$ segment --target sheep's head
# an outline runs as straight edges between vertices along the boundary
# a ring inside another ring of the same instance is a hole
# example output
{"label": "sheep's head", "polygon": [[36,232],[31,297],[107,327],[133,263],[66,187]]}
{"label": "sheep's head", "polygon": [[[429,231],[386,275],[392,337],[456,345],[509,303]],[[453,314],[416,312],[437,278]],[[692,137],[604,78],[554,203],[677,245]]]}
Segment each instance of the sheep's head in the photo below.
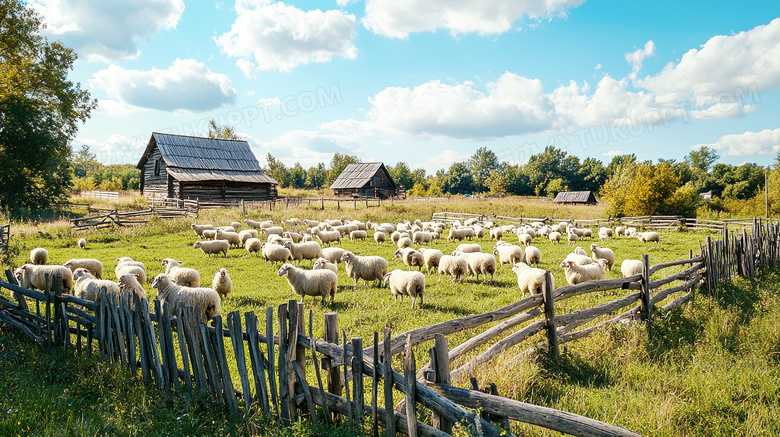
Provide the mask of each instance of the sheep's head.
{"label": "sheep's head", "polygon": [[197,224],[192,223],[194,224],[191,224],[191,229],[195,229],[196,225]]}
{"label": "sheep's head", "polygon": [[396,259],[400,258],[403,254],[403,249],[397,249],[394,253],[394,259]]}
{"label": "sheep's head", "polygon": [[599,258],[596,262],[603,268],[608,264],[607,260],[603,258]]}
{"label": "sheep's head", "polygon": [[389,272],[385,274],[383,278],[383,283],[388,283],[390,279],[393,272]]}
{"label": "sheep's head", "polygon": [[82,268],[78,268],[73,272],[72,277],[74,281],[78,281],[79,278],[85,277],[89,274],[91,274],[91,273],[88,269]]}
{"label": "sheep's head", "polygon": [[513,265],[512,270],[513,273],[517,273],[529,267],[528,265],[522,262],[518,262]]}
{"label": "sheep's head", "polygon": [[561,262],[560,267],[565,268],[563,269],[569,268],[572,266],[573,262],[568,260],[565,260]]}
{"label": "sheep's head", "polygon": [[340,258],[340,261],[343,262],[347,262],[354,258],[355,255],[351,252],[350,251],[346,251]]}
{"label": "sheep's head", "polygon": [[590,245],[590,249],[591,251],[595,251],[596,248],[598,248],[600,247],[596,244],[594,243]]}
{"label": "sheep's head", "polygon": [[200,248],[202,247],[202,243],[201,241],[197,241],[193,244],[193,248]]}
{"label": "sheep's head", "polygon": [[287,275],[289,270],[294,266],[290,265],[292,264],[286,263],[282,265],[277,273],[278,276],[285,276]]}
{"label": "sheep's head", "polygon": [[225,277],[228,276],[228,273],[226,269],[222,268],[223,269],[220,269],[218,273],[221,277]]}
{"label": "sheep's head", "polygon": [[288,248],[286,249],[291,249],[292,245],[292,242],[288,241],[286,241],[283,243],[283,247]]}
{"label": "sheep's head", "polygon": [[[165,274],[158,274],[155,278],[152,284],[152,288],[159,289],[166,285],[176,282],[169,277]],[[121,287],[130,279],[125,277],[130,274],[126,274],[121,276],[118,283]]]}

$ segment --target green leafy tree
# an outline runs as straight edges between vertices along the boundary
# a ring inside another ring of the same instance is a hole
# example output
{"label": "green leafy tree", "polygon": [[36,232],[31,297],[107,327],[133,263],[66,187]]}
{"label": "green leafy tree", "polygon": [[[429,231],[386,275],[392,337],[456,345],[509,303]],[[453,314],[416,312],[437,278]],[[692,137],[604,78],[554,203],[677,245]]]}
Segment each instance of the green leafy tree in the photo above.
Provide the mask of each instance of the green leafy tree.
{"label": "green leafy tree", "polygon": [[427,194],[427,189],[424,182],[420,181],[415,183],[413,187],[406,193],[410,197],[425,197]]}
{"label": "green leafy tree", "polygon": [[299,162],[296,162],[293,167],[289,170],[291,186],[295,188],[304,188],[306,183],[307,175],[306,171]]}
{"label": "green leafy tree", "polygon": [[75,177],[84,177],[90,174],[92,174],[103,166],[96,159],[96,155],[93,153],[88,145],[82,145],[79,151],[72,153],[71,159]]}
{"label": "green leafy tree", "polygon": [[493,151],[489,150],[485,147],[480,147],[470,158],[468,161],[468,165],[474,182],[474,189],[477,191],[483,191],[487,188],[486,181],[491,175],[491,173],[500,169],[500,163],[497,157]]}
{"label": "green leafy tree", "polygon": [[[621,166],[625,164],[637,163],[637,158],[635,154],[626,154],[622,155],[618,155],[613,157],[610,163],[606,166],[607,175],[607,179],[611,178],[615,173],[615,172],[619,171]],[[626,166],[622,169],[625,170]]]}
{"label": "green leafy tree", "polygon": [[290,173],[285,164],[278,159],[274,157],[269,153],[266,155],[267,167],[266,171],[270,176],[277,181],[280,187],[290,187],[291,178]]}
{"label": "green leafy tree", "polygon": [[578,177],[579,185],[575,188],[570,189],[593,191],[592,192],[597,193],[607,180],[607,171],[602,162],[594,158],[586,158],[582,163],[578,171]]}
{"label": "green leafy tree", "polygon": [[609,212],[614,215],[625,216],[672,214],[682,211],[688,212],[695,208],[695,203],[698,198],[698,192],[693,184],[682,190],[678,191],[682,186],[679,179],[675,174],[671,166],[667,163],[662,163],[655,165],[648,163],[636,164],[632,163],[621,166],[605,185],[602,191],[602,198],[610,202]]}
{"label": "green leafy tree", "polygon": [[360,162],[360,161],[356,156],[338,153],[335,153],[331,161],[329,169],[327,171],[325,186],[331,186],[336,179],[348,165]]}
{"label": "green leafy tree", "polygon": [[305,188],[311,189],[316,188],[322,188],[325,183],[327,175],[324,163],[318,163],[317,166],[313,166],[308,169],[306,173],[306,177]]}
{"label": "green leafy tree", "polygon": [[432,197],[443,197],[444,195],[441,185],[438,180],[435,180],[431,182],[427,191],[427,196]]}
{"label": "green leafy tree", "polygon": [[240,140],[244,139],[233,129],[235,128],[225,125],[219,125],[215,119],[210,119],[208,125],[208,138],[218,139],[235,140]]}
{"label": "green leafy tree", "polygon": [[490,194],[495,195],[502,195],[508,193],[508,178],[506,172],[500,172],[494,170],[486,180],[485,183],[486,188],[488,189]]}
{"label": "green leafy tree", "polygon": [[549,182],[547,186],[547,197],[553,198],[560,192],[564,191],[568,191],[570,189],[566,185],[564,180],[561,178],[556,178]]}
{"label": "green leafy tree", "polygon": [[390,175],[393,180],[397,186],[407,188],[405,189],[410,189],[416,184],[417,180],[412,172],[409,167],[407,163],[403,162],[398,162],[395,166],[391,166],[387,168]]}
{"label": "green leafy tree", "polygon": [[706,146],[702,146],[697,150],[691,152],[686,156],[685,161],[691,168],[691,179],[696,187],[701,190],[703,190],[707,181],[710,169],[714,163],[716,163],[719,157],[716,151]]}
{"label": "green leafy tree", "polygon": [[555,179],[561,179],[568,181],[567,177],[564,173],[564,168],[563,163],[567,156],[566,152],[553,146],[546,146],[544,152],[531,156],[524,167],[524,171],[528,176],[534,191],[537,195],[545,195],[547,192],[547,186],[549,182]]}
{"label": "green leafy tree", "polygon": [[774,168],[771,172],[769,172],[767,184],[768,190],[768,199],[771,213],[776,214],[780,213],[780,153],[778,153]]}
{"label": "green leafy tree", "polygon": [[529,177],[524,173],[522,168],[518,166],[504,164],[502,167],[502,172],[506,178],[506,189],[508,194],[523,196],[534,194],[532,190]]}
{"label": "green leafy tree", "polygon": [[80,85],[69,80],[68,75],[77,57],[74,51],[59,42],[50,42],[39,34],[45,26],[37,14],[21,0],[3,0],[0,4],[0,100],[0,184],[0,209],[12,216],[20,216],[44,209],[65,197],[71,186],[70,142],[76,137],[79,124],[87,120],[96,103]]}
{"label": "green leafy tree", "polygon": [[470,171],[469,165],[467,163],[459,162],[451,165],[447,172],[442,177],[442,190],[447,193],[452,194],[471,194],[474,190],[474,186],[473,177]]}

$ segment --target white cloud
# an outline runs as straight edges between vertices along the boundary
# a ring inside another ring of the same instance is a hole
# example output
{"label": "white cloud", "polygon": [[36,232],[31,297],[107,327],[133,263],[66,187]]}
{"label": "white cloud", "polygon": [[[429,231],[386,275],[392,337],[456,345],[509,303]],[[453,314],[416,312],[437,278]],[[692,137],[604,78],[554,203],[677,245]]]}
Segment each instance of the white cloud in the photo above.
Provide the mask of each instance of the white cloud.
{"label": "white cloud", "polygon": [[237,93],[226,75],[214,73],[204,64],[191,59],[176,59],[168,69],[162,70],[155,68],[149,71],[130,70],[114,65],[95,73],[90,83],[92,87],[101,88],[116,100],[138,107],[168,111],[200,112],[214,109],[235,102]]}
{"label": "white cloud", "polygon": [[235,6],[237,17],[230,31],[214,38],[222,52],[229,56],[238,58],[237,65],[247,77],[254,77],[259,71],[272,70],[289,71],[298,66],[313,62],[323,63],[328,62],[336,55],[349,59],[356,59],[357,49],[352,42],[355,35],[355,16],[336,10],[323,11],[319,10],[306,11],[281,3],[273,3],[268,0],[237,0]]}
{"label": "white cloud", "polygon": [[464,161],[470,158],[470,156],[451,149],[448,149],[430,158],[423,163],[423,166],[426,170],[427,174],[434,174],[439,170],[443,169],[445,170],[455,163]]}
{"label": "white cloud", "polygon": [[98,102],[98,106],[96,110],[96,114],[103,114],[112,117],[120,118],[132,115],[138,112],[139,108],[133,106],[123,102],[111,99],[100,99]]}
{"label": "white cloud", "polygon": [[645,44],[644,48],[635,51],[630,53],[625,53],[625,58],[632,66],[632,72],[629,76],[630,79],[635,79],[642,66],[643,60],[648,57],[655,55],[654,48],[654,44],[652,39]]}
{"label": "white cloud", "polygon": [[87,145],[95,155],[97,161],[106,164],[123,164],[130,163],[136,165],[147,144],[145,141],[141,141],[117,134],[112,134],[108,138],[100,139],[85,137],[79,138],[73,143]]}
{"label": "white cloud", "polygon": [[557,15],[564,15],[569,8],[578,6],[585,0],[485,0],[477,2],[442,0],[366,0],[365,15],[362,21],[365,27],[377,34],[395,38],[407,38],[410,33],[433,31],[443,28],[454,35],[464,33],[499,34],[513,29],[517,26],[516,22],[527,17],[535,20]]}
{"label": "white cloud", "polygon": [[593,68],[596,70],[600,70],[602,67],[602,63],[601,65],[600,63],[596,65],[597,66]]}
{"label": "white cloud", "polygon": [[692,150],[698,150],[701,146],[706,146],[719,151],[725,156],[769,155],[780,153],[780,129],[766,129],[759,132],[755,132],[747,131],[741,134],[732,134],[723,136],[712,144],[699,144],[691,147]]}
{"label": "white cloud", "polygon": [[610,150],[610,151],[603,153],[602,156],[608,157],[612,157],[624,155],[625,154],[623,151],[615,150]]}
{"label": "white cloud", "polygon": [[184,10],[183,0],[146,0],[124,1],[88,0],[34,0],[29,4],[42,15],[47,25],[46,33],[55,37],[76,50],[79,55],[86,58],[113,61],[137,57],[139,53],[138,41],[150,39],[162,30],[175,28]]}
{"label": "white cloud", "polygon": [[357,152],[362,152],[362,146],[354,142],[345,136],[325,134],[317,131],[294,130],[286,133],[280,137],[269,141],[262,141],[250,138],[248,140],[261,163],[265,163],[265,157],[269,152],[289,167],[298,162],[306,169],[321,162],[327,166],[335,153],[355,154]]}

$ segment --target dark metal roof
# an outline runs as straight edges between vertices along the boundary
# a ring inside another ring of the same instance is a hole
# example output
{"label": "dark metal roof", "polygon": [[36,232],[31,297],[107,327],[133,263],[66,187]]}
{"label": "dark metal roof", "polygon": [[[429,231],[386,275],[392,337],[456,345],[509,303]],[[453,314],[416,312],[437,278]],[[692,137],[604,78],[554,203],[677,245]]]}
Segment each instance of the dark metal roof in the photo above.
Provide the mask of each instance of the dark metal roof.
{"label": "dark metal roof", "polygon": [[146,149],[136,167],[142,170],[156,144],[167,166],[167,171],[175,178],[180,181],[190,182],[205,181],[224,181],[277,184],[277,182],[263,171],[246,141],[240,140],[227,140],[167,134],[154,132],[151,137]]}
{"label": "dark metal roof", "polygon": [[591,191],[574,191],[570,192],[559,192],[556,196],[553,202],[564,203],[596,203],[597,200]]}
{"label": "dark metal roof", "polygon": [[348,164],[342,172],[336,179],[330,187],[332,189],[339,189],[360,188],[366,185],[381,168],[387,176],[390,184],[395,187],[395,184],[382,162],[370,162],[368,163],[362,163]]}

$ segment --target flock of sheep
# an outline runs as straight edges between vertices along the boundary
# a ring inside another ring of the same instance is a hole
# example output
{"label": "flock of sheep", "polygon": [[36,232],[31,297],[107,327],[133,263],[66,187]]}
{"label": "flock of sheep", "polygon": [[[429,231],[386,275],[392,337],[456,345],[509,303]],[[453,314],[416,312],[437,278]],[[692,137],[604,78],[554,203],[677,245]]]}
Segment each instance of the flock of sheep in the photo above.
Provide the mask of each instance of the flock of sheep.
{"label": "flock of sheep", "polygon": [[[542,251],[532,244],[535,238],[545,238],[554,243],[560,243],[564,235],[569,246],[593,237],[593,229],[576,227],[573,221],[550,224],[539,222],[522,225],[500,225],[475,218],[448,224],[440,222],[406,221],[399,223],[378,223],[338,220],[319,221],[294,218],[280,222],[247,220],[218,227],[206,224],[192,224],[191,228],[200,239],[192,247],[201,250],[205,257],[220,255],[227,257],[228,251],[243,248],[249,256],[262,256],[264,263],[281,264],[277,274],[285,277],[293,292],[301,296],[322,297],[322,303],[333,302],[338,291],[338,264],[343,263],[355,289],[360,278],[366,283],[373,282],[380,288],[386,283],[394,298],[409,296],[414,307],[418,299],[423,304],[427,274],[448,275],[454,281],[464,281],[466,276],[474,276],[477,281],[493,281],[498,268],[508,264],[517,277],[517,283],[523,295],[541,293],[544,289],[548,271],[538,267],[542,262]],[[48,265],[48,250],[37,247],[30,252],[30,263],[17,268],[14,275],[22,287],[41,290],[52,287],[51,280],[57,280],[63,291],[87,300],[98,301],[102,287],[111,292],[147,299],[142,284],[146,283],[146,265],[129,257],[115,259],[117,283],[103,279],[103,263],[95,258],[72,259],[61,265]],[[193,306],[198,309],[204,322],[219,314],[222,300],[233,290],[229,272],[223,268],[216,272],[210,287],[201,287],[200,272],[173,258],[166,258],[160,262],[165,271],[154,278],[152,285],[161,301],[168,302],[174,314],[183,306]],[[559,263],[569,284],[606,279],[606,271],[611,270],[616,261],[615,252],[592,242],[589,254],[578,246]],[[389,271],[389,260],[376,255],[359,255],[337,246],[344,239],[367,240],[370,234],[377,246],[388,243],[397,246],[393,257],[408,268]],[[658,232],[638,232],[635,228],[602,228],[596,234],[601,241],[621,236],[638,238],[641,242],[661,242]],[[642,260],[625,259],[620,266],[623,277],[642,273]],[[446,232],[446,241],[460,243],[450,255],[432,247]],[[496,240],[491,253],[484,253],[481,245],[472,241],[484,238]],[[517,237],[518,245],[505,241],[510,234]],[[303,260],[311,261],[311,269],[300,268]],[[77,247],[86,249],[86,239],[79,239]]]}

